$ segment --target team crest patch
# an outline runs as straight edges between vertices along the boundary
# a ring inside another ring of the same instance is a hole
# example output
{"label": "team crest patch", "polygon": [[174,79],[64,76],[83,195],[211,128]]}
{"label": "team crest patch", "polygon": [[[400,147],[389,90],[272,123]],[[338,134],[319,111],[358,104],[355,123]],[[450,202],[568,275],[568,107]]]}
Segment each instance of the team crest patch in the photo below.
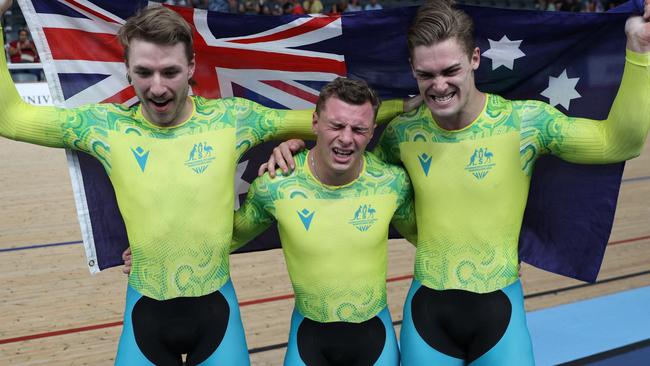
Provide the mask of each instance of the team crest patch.
{"label": "team crest patch", "polygon": [[486,148],[479,148],[474,150],[474,152],[470,158],[468,164],[464,169],[468,171],[478,179],[482,179],[486,177],[489,172],[496,164],[493,162],[494,154]]}
{"label": "team crest patch", "polygon": [[207,144],[207,142],[202,142],[200,143],[194,144],[189,154],[188,160],[185,161],[185,165],[190,168],[198,174],[203,173],[214,160],[213,151],[214,151],[213,147]]}
{"label": "team crest patch", "polygon": [[306,231],[308,231],[315,213],[315,211],[310,211],[306,209],[301,210],[296,212],[298,215],[305,228]]}
{"label": "team crest patch", "polygon": [[422,153],[422,154],[418,156],[418,159],[425,175],[426,176],[428,176],[428,174],[432,160],[432,157],[426,154],[427,153]]}
{"label": "team crest patch", "polygon": [[134,149],[132,147],[131,150],[142,172],[146,171],[145,170],[149,155],[149,151],[145,151],[142,147],[138,146],[138,147]]}
{"label": "team crest patch", "polygon": [[352,225],[362,232],[366,231],[378,220],[375,218],[376,210],[371,205],[367,204],[363,204],[355,211],[354,216],[348,223]]}

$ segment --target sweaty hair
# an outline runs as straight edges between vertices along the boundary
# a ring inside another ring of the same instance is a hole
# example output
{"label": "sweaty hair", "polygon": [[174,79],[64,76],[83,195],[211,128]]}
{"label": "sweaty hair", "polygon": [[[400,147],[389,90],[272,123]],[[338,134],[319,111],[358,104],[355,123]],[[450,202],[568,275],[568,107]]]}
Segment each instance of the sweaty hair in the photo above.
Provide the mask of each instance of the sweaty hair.
{"label": "sweaty hair", "polygon": [[316,106],[316,112],[318,115],[322,109],[323,111],[326,101],[331,97],[335,97],[346,103],[354,105],[362,105],[369,101],[373,108],[374,116],[375,118],[381,102],[376,94],[368,85],[364,80],[355,80],[342,77],[337,77],[337,78],[324,86],[320,93]]}
{"label": "sweaty hair", "polygon": [[188,23],[177,13],[170,9],[162,6],[157,6],[142,9],[139,13],[134,16],[129,18],[123,26],[119,29],[118,36],[121,43],[124,49],[124,58],[128,64],[128,59],[130,42],[135,39],[150,42],[159,45],[174,45],[180,42],[184,45],[186,55],[188,62],[192,60],[194,56],[192,29]]}
{"label": "sweaty hair", "polygon": [[419,46],[430,46],[451,39],[456,39],[470,58],[475,47],[474,36],[474,23],[470,16],[463,11],[455,8],[451,0],[430,0],[420,7],[408,31],[407,38],[410,56],[413,57],[413,50]]}

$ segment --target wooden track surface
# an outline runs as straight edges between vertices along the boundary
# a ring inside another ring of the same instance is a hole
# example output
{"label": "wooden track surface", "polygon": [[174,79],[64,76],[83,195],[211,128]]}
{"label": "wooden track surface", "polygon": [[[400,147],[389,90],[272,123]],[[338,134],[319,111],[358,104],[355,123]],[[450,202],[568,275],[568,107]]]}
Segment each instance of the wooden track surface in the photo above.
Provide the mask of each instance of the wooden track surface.
{"label": "wooden track surface", "polygon": [[[116,323],[122,320],[126,279],[119,269],[111,269],[92,277],[87,270],[82,245],[73,244],[0,252],[0,365],[112,365],[121,329]],[[78,242],[81,238],[77,221],[64,152],[0,139],[0,250],[52,243]],[[646,146],[642,156],[628,163],[621,191],[614,228],[598,284],[586,286],[580,282],[524,266],[523,275],[527,310],[533,310],[616,292],[626,289],[650,285],[650,147]],[[240,303],[253,365],[280,365],[284,352],[293,300],[289,298],[264,302],[259,301],[279,296],[287,297],[292,293],[280,250],[238,255],[232,257],[232,275]],[[389,269],[389,303],[394,321],[401,320],[402,304],[409,285],[412,268],[413,248],[401,239],[390,242]]]}

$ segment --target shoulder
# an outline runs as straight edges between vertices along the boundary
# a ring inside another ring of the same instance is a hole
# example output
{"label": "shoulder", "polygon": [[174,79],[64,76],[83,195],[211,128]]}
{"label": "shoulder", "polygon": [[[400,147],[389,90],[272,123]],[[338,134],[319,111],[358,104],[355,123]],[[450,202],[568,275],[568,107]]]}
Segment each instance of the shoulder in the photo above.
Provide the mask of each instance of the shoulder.
{"label": "shoulder", "polygon": [[385,162],[371,152],[367,151],[364,154],[366,166],[366,172],[372,176],[375,177],[392,178],[400,180],[403,180],[406,173],[403,167]]}

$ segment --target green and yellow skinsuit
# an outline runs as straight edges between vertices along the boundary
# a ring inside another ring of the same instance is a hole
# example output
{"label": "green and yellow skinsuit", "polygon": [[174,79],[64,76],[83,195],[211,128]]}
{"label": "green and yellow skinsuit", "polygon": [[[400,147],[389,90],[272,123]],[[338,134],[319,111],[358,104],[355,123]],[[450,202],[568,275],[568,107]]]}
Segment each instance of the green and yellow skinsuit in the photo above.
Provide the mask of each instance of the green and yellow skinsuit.
{"label": "green and yellow skinsuit", "polygon": [[650,55],[627,52],[625,70],[622,83],[607,120],[599,121],[568,117],[548,104],[537,101],[511,101],[488,93],[484,109],[474,121],[461,130],[449,131],[438,126],[426,105],[393,120],[387,127],[375,152],[381,159],[394,164],[402,163],[409,173],[417,199],[415,203],[419,230],[414,277],[433,290],[459,289],[482,293],[502,289],[517,280],[518,240],[532,172],[536,159],[542,154],[550,153],[570,162],[586,164],[601,164],[624,161],[639,155],[650,127]]}
{"label": "green and yellow skinsuit", "polygon": [[250,187],[246,201],[235,214],[232,251],[236,249],[260,233],[277,220],[282,247],[295,295],[295,302],[284,365],[327,364],[333,359],[347,360],[345,364],[394,365],[399,364],[399,351],[386,301],[387,246],[389,223],[393,223],[404,236],[412,242],[417,242],[412,192],[409,178],[402,168],[384,163],[369,153],[364,153],[362,169],[358,178],[348,184],[340,186],[325,185],[312,174],[309,165],[311,151],[305,151],[295,156],[296,168],[292,173],[271,179],[268,174],[256,179]]}
{"label": "green and yellow skinsuit", "polygon": [[[272,138],[282,138],[311,135],[312,110],[274,110],[241,98],[208,99],[192,96],[192,115],[178,126],[163,128],[152,124],[145,119],[139,105],[129,108],[114,104],[95,104],[73,109],[31,106],[23,101],[15,89],[3,56],[0,68],[0,135],[11,139],[50,147],[67,148],[86,152],[102,163],[114,187],[119,208],[126,226],[133,259],[129,284],[139,292],[158,301],[183,296],[200,296],[216,291],[229,279],[229,250],[232,230],[233,184],[237,161],[249,149]],[[401,112],[402,101],[384,103],[379,118],[388,119]]]}
{"label": "green and yellow skinsuit", "polygon": [[[603,164],[623,161],[639,155],[650,127],[650,54],[639,54],[628,50],[622,83],[607,119],[602,121],[568,117],[548,104],[537,101],[512,101],[488,93],[484,108],[477,118],[463,129],[449,131],[439,126],[425,105],[392,121],[383,133],[375,153],[389,163],[402,163],[408,172],[414,187],[418,234],[413,285],[406,301],[402,338],[403,364],[418,365],[435,359],[432,353],[420,352],[424,347],[419,339],[439,331],[442,324],[432,320],[425,325],[417,322],[429,322],[432,309],[441,308],[441,301],[466,301],[456,290],[489,296],[504,292],[509,298],[522,320],[518,331],[508,332],[500,339],[521,339],[503,349],[522,349],[522,358],[510,357],[514,366],[528,364],[530,355],[524,355],[530,343],[525,325],[522,294],[518,279],[518,241],[535,160],[542,154],[553,154],[569,162],[587,164]],[[494,357],[503,359],[503,355],[497,352]],[[435,297],[422,293],[441,294]]]}
{"label": "green and yellow skinsuit", "polygon": [[295,156],[296,168],[292,173],[271,179],[267,174],[256,179],[249,189],[247,199],[235,215],[232,251],[245,244],[277,220],[283,250],[295,294],[296,307],[303,316],[318,322],[362,322],[373,317],[386,306],[386,279],[388,227],[391,222],[409,240],[415,243],[416,231],[411,188],[409,178],[401,168],[383,163],[370,153],[364,153],[363,168],[359,177],[350,183],[342,186],[327,186],[313,176],[308,166],[308,151]]}

